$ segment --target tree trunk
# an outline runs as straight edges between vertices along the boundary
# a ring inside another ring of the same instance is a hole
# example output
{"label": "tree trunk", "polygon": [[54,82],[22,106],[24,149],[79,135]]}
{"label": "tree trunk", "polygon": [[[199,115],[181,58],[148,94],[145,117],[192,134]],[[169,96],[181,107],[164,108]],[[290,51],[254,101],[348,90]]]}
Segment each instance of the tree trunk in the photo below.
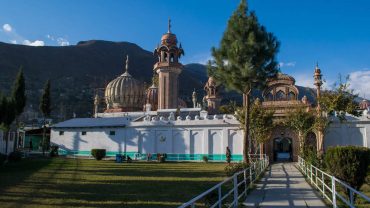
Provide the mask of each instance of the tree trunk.
{"label": "tree trunk", "polygon": [[46,120],[44,117],[43,126],[43,132],[42,147],[42,151],[43,155],[45,155],[46,141]]}
{"label": "tree trunk", "polygon": [[321,129],[319,129],[317,133],[317,140],[316,138],[317,146],[317,153],[319,158],[321,159],[323,155],[324,152],[323,147],[323,141],[324,135]]}
{"label": "tree trunk", "polygon": [[6,143],[5,148],[5,153],[7,156],[8,152],[8,148],[9,136],[9,130],[5,130],[4,133],[4,138]]}
{"label": "tree trunk", "polygon": [[250,100],[250,92],[243,94],[246,111],[245,112],[245,127],[243,143],[243,159],[245,163],[249,163],[249,156],[248,158],[249,150],[249,122]]}
{"label": "tree trunk", "polygon": [[14,140],[13,147],[13,151],[16,151],[17,147],[18,140],[19,134],[19,123],[18,118],[15,119],[16,123],[16,127],[17,129],[16,134]]}
{"label": "tree trunk", "polygon": [[260,159],[263,159],[264,149],[264,143],[260,143],[259,147],[260,145]]}

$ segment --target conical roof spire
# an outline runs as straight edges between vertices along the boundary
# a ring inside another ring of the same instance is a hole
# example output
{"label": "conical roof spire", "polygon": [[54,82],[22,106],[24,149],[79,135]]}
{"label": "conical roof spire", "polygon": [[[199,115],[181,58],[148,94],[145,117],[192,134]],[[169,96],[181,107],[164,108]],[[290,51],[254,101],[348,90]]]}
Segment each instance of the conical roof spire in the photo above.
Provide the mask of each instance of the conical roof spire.
{"label": "conical roof spire", "polygon": [[171,20],[172,19],[168,18],[168,32],[166,33],[171,33]]}
{"label": "conical roof spire", "polygon": [[130,56],[126,55],[125,67],[125,71],[123,75],[121,76],[131,76],[128,71],[129,65],[129,57]]}

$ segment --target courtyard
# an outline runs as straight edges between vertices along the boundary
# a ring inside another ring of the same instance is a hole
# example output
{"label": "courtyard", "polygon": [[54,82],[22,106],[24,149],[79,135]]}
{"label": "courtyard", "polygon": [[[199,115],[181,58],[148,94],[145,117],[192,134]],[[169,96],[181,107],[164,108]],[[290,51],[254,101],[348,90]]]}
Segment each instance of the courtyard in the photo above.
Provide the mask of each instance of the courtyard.
{"label": "courtyard", "polygon": [[204,191],[225,178],[224,169],[225,163],[163,163],[151,162],[117,163],[113,161],[101,161],[82,159],[74,159],[57,158],[53,159],[26,159],[16,163],[10,163],[0,168],[0,201],[1,207],[35,207],[39,208],[46,207],[176,207]]}

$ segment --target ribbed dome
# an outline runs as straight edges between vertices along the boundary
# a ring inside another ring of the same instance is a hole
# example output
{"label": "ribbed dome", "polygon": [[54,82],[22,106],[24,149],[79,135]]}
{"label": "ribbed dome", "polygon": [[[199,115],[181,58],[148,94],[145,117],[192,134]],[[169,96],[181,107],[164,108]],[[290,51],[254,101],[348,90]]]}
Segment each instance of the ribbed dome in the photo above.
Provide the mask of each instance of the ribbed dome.
{"label": "ribbed dome", "polygon": [[166,33],[162,36],[161,40],[161,44],[164,45],[170,46],[173,45],[177,45],[177,38],[175,34],[171,33]]}
{"label": "ribbed dome", "polygon": [[151,108],[153,111],[157,110],[158,106],[158,88],[157,86],[153,84],[152,86],[147,89],[146,98],[146,102],[147,104],[151,104]]}
{"label": "ribbed dome", "polygon": [[112,81],[108,84],[105,90],[105,95],[107,107],[107,110],[113,109],[113,111],[141,111],[145,100],[144,87],[143,83],[133,78],[128,72],[128,58],[127,56],[126,65],[126,72],[121,75]]}
{"label": "ribbed dome", "polygon": [[278,73],[277,78],[277,79],[282,80],[288,80],[294,82],[295,82],[295,79],[291,76],[286,74],[280,73]]}

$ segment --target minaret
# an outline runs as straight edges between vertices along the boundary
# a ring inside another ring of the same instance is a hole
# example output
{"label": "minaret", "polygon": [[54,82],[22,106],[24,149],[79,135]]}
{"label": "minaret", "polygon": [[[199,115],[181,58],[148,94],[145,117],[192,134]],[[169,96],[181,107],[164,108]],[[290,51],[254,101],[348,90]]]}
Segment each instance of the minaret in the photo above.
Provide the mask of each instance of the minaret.
{"label": "minaret", "polygon": [[205,98],[207,102],[208,109],[208,113],[211,114],[217,114],[220,106],[221,101],[221,97],[219,95],[219,86],[217,86],[215,81],[213,77],[209,77],[209,78],[204,88],[205,92],[206,90],[206,94]]}
{"label": "minaret", "polygon": [[320,105],[319,101],[320,95],[321,87],[323,83],[322,80],[322,76],[321,71],[318,65],[318,63],[317,63],[315,68],[314,75],[314,85],[316,86],[317,100],[317,112],[320,113]]}
{"label": "minaret", "polygon": [[197,94],[195,90],[195,88],[192,94],[192,96],[193,108],[196,108],[197,106]]}
{"label": "minaret", "polygon": [[[319,69],[318,65],[317,63],[315,68],[314,75],[314,85],[316,86],[317,94],[316,98],[317,100],[317,106],[316,111],[317,109],[317,114],[318,118],[321,118],[322,116],[319,99],[320,99],[320,95],[321,87],[323,83],[322,80],[322,76],[320,68]],[[324,134],[323,130],[324,131],[323,127],[319,126],[318,127],[316,134],[316,139],[317,151],[320,157],[321,156],[322,156],[324,151],[323,146]]]}
{"label": "minaret", "polygon": [[154,54],[158,56],[158,62],[154,66],[154,71],[159,74],[158,87],[158,109],[174,109],[178,107],[178,76],[181,72],[183,67],[181,63],[179,63],[179,58],[184,55],[184,51],[181,45],[177,46],[177,38],[175,34],[171,33],[171,25],[169,19],[168,24],[168,32],[163,35],[161,39],[161,44],[154,50]]}

